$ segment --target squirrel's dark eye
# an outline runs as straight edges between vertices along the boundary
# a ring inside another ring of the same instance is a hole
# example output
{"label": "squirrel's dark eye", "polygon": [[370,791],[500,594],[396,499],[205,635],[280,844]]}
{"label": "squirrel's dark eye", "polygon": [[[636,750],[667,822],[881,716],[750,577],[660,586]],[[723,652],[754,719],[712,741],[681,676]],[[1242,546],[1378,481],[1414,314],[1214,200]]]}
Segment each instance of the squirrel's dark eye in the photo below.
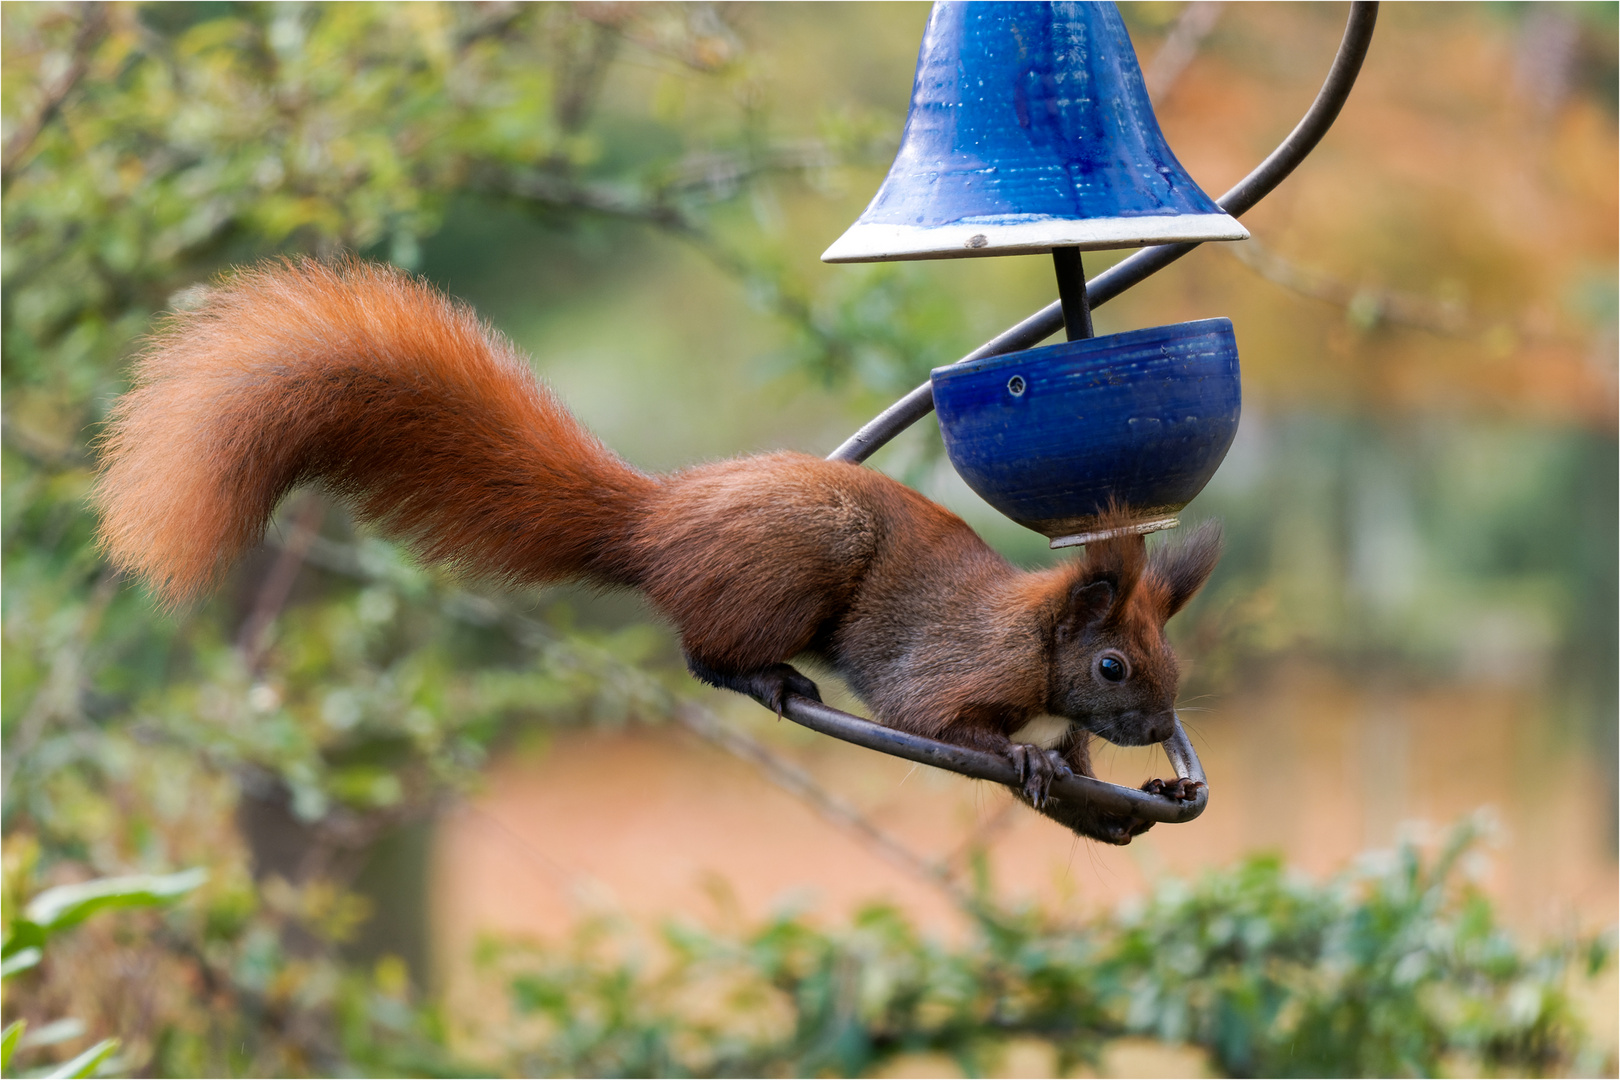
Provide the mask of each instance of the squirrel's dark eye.
{"label": "squirrel's dark eye", "polygon": [[1110,682],[1120,682],[1126,679],[1129,670],[1123,659],[1113,654],[1105,654],[1097,660],[1097,673],[1103,679]]}

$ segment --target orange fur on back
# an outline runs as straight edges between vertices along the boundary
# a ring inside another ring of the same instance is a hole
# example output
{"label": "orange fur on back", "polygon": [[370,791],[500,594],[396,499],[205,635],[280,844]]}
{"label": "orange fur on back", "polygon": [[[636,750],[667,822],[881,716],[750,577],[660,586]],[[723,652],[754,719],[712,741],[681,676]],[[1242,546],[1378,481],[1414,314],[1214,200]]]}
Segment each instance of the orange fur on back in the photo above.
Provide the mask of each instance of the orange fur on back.
{"label": "orange fur on back", "polygon": [[413,544],[421,555],[468,570],[526,584],[579,577],[635,585],[636,570],[611,539],[660,483],[623,463],[577,423],[536,378],[512,345],[463,306],[395,270],[356,261],[330,265],[300,260],[242,271],[211,292],[199,310],[174,316],[138,359],[133,388],[112,411],[94,500],[101,514],[100,542],[113,562],[144,577],[170,605],[192,599],[214,583],[229,563],[258,540],[280,499],[298,483],[317,482],[352,506],[358,516]]}

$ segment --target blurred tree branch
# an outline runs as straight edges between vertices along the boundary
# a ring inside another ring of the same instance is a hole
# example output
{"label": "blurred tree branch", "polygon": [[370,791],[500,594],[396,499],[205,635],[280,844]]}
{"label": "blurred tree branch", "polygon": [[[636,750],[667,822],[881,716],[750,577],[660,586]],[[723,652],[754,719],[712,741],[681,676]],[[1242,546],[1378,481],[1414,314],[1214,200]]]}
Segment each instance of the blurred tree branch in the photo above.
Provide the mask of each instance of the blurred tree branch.
{"label": "blurred tree branch", "polygon": [[1151,96],[1162,106],[1172,93],[1177,82],[1219,20],[1223,4],[1218,0],[1193,0],[1184,6],[1162,43],[1144,69],[1144,80]]}
{"label": "blurred tree branch", "polygon": [[104,616],[121,583],[119,573],[107,567],[97,577],[90,593],[66,630],[65,639],[56,643],[48,673],[15,726],[15,734],[8,738],[3,766],[3,783],[8,811],[18,770],[30,761],[30,755],[51,724],[75,725],[83,720],[82,700],[90,677],[88,661]]}
{"label": "blurred tree branch", "polygon": [[88,70],[91,54],[107,32],[106,5],[100,2],[85,2],[78,5],[78,26],[65,67],[39,90],[39,98],[30,114],[18,124],[0,152],[0,194],[8,189],[19,163],[33,146],[40,133],[58,115],[63,104]]}
{"label": "blurred tree branch", "polygon": [[749,763],[776,786],[797,798],[822,818],[852,836],[893,866],[941,891],[962,910],[970,914],[980,907],[978,900],[954,882],[946,864],[927,860],[869,819],[852,804],[821,787],[807,772],[737,729],[726,724],[708,710],[690,701],[677,706],[671,715],[678,724],[704,740]]}
{"label": "blurred tree branch", "polygon": [[292,523],[290,535],[279,548],[275,562],[262,580],[251,612],[240,628],[237,639],[237,646],[249,671],[257,672],[263,659],[267,633],[272,622],[285,605],[311,545],[317,536],[326,510],[324,501],[313,493],[306,493]]}
{"label": "blurred tree branch", "polygon": [[[1440,300],[1400,291],[1355,285],[1321,271],[1303,267],[1251,238],[1241,243],[1220,245],[1220,249],[1266,280],[1300,296],[1344,309],[1348,321],[1360,330],[1371,330],[1385,324],[1451,337],[1475,337],[1494,325],[1502,325],[1501,319],[1488,324],[1461,302]],[[1515,321],[1515,335],[1525,339],[1548,338],[1547,334]]]}

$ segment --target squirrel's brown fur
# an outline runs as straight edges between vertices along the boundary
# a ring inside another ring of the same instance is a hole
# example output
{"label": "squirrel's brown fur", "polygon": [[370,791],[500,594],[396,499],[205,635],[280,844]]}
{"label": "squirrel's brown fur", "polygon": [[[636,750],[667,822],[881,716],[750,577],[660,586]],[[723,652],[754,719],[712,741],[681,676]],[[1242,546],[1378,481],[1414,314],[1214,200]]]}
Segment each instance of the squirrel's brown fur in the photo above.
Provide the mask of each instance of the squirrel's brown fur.
{"label": "squirrel's brown fur", "polygon": [[[1129,745],[1165,738],[1178,675],[1162,626],[1207,579],[1219,550],[1211,530],[1149,556],[1140,536],[1092,544],[1084,559],[1034,573],[1015,570],[954,514],[875,470],[788,452],[719,462],[656,477],[630,467],[582,428],[534,375],[515,348],[465,307],[398,271],[358,261],[330,265],[301,260],[244,270],[209,292],[199,309],[176,315],[148,344],[108,425],[96,495],[103,547],[114,564],[140,575],[171,605],[197,597],[261,535],[282,496],[302,482],[319,483],[368,521],[433,560],[519,584],[581,580],[642,590],[679,630],[694,675],[780,703],[786,692],[817,693],[786,661],[805,653],[829,662],[887,725],[1012,756],[1032,777],[1026,793],[1039,805],[1054,771],[1087,767],[1086,730]],[[1009,735],[1042,713],[1073,720],[1064,758],[1011,743]],[[1049,802],[1044,810],[1079,831],[1120,844],[1147,826]],[[1096,674],[1101,654],[1121,656],[1130,677],[1113,685]]]}

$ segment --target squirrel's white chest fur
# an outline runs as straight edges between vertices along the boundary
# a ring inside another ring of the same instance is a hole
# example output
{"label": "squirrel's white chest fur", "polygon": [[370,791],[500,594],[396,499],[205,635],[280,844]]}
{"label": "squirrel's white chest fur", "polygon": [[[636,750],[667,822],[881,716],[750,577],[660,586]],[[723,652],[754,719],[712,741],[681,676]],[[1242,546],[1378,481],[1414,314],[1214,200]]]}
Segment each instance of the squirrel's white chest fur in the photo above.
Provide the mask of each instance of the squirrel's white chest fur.
{"label": "squirrel's white chest fur", "polygon": [[1073,721],[1060,717],[1044,714],[1034,718],[1009,736],[1013,742],[1033,744],[1044,749],[1052,749],[1058,747],[1069,733]]}

